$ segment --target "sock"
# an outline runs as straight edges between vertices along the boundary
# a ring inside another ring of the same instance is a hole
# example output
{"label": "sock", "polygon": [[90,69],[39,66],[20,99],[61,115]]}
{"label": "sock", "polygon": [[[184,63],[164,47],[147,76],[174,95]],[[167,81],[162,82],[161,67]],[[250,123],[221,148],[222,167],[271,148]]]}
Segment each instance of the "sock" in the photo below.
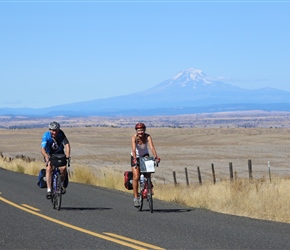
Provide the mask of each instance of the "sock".
{"label": "sock", "polygon": [[47,188],[47,192],[51,192],[51,189],[49,188]]}

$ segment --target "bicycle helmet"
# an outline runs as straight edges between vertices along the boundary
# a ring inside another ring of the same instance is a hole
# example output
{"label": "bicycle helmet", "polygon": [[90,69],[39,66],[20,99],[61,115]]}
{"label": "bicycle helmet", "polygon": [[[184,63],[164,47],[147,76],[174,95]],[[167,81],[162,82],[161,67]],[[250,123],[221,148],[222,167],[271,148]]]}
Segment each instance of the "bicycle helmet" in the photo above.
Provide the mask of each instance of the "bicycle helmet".
{"label": "bicycle helmet", "polygon": [[139,124],[138,122],[135,126],[135,130],[139,129],[143,129],[146,130],[146,127],[144,123],[139,122]]}
{"label": "bicycle helmet", "polygon": [[58,122],[54,121],[50,123],[48,127],[49,127],[50,130],[55,130],[60,129],[60,124]]}

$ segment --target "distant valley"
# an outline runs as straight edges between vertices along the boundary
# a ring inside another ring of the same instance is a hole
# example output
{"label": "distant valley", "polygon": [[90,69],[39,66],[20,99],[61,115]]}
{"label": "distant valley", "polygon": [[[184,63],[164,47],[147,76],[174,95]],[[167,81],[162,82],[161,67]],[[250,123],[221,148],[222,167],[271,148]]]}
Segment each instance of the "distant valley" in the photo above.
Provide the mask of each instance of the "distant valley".
{"label": "distant valley", "polygon": [[290,128],[290,112],[281,112],[273,111],[269,112],[265,111],[254,111],[223,112],[213,113],[190,114],[180,115],[167,115],[145,116],[90,116],[68,117],[64,116],[46,117],[12,116],[0,116],[0,129],[15,129],[38,128],[46,128],[50,121],[54,120],[59,121],[62,127],[108,127],[117,128],[122,127],[127,128],[133,128],[136,123],[140,121],[145,122],[148,128],[153,127],[191,128]]}

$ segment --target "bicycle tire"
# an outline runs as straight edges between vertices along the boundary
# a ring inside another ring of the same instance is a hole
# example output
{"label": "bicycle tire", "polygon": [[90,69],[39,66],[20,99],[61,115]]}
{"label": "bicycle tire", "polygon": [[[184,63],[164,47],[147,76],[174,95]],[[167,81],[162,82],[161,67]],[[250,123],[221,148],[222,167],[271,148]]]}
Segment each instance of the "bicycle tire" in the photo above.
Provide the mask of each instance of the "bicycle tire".
{"label": "bicycle tire", "polygon": [[153,204],[152,189],[151,182],[151,178],[147,178],[147,200],[149,204],[149,208],[151,213],[153,213]]}
{"label": "bicycle tire", "polygon": [[56,184],[57,183],[55,195],[56,197],[56,207],[58,211],[61,209],[62,195],[62,188],[61,177],[59,173],[57,176]]}
{"label": "bicycle tire", "polygon": [[143,200],[142,189],[140,181],[139,183],[139,187],[140,191],[138,193],[139,206],[140,205],[138,208],[139,211],[142,211],[143,206],[143,202],[144,198]]}
{"label": "bicycle tire", "polygon": [[55,185],[53,179],[55,178],[53,173],[52,175],[52,180],[51,185],[52,189],[51,194],[51,200],[53,208],[54,210],[56,207],[56,198],[55,189]]}
{"label": "bicycle tire", "polygon": [[51,194],[51,200],[53,208],[54,209],[55,209],[55,205],[56,207],[55,202],[55,196],[53,192]]}
{"label": "bicycle tire", "polygon": [[141,191],[140,192],[138,195],[139,202],[140,206],[138,208],[139,211],[142,211],[143,205],[143,199]]}

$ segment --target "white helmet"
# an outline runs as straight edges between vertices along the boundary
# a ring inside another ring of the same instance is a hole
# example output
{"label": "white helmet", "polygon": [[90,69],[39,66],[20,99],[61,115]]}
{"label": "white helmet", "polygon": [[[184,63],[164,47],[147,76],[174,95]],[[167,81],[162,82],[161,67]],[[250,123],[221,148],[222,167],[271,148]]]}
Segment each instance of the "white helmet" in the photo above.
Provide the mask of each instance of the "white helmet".
{"label": "white helmet", "polygon": [[58,122],[54,121],[50,123],[49,126],[48,126],[50,130],[53,130],[60,129],[60,124]]}

